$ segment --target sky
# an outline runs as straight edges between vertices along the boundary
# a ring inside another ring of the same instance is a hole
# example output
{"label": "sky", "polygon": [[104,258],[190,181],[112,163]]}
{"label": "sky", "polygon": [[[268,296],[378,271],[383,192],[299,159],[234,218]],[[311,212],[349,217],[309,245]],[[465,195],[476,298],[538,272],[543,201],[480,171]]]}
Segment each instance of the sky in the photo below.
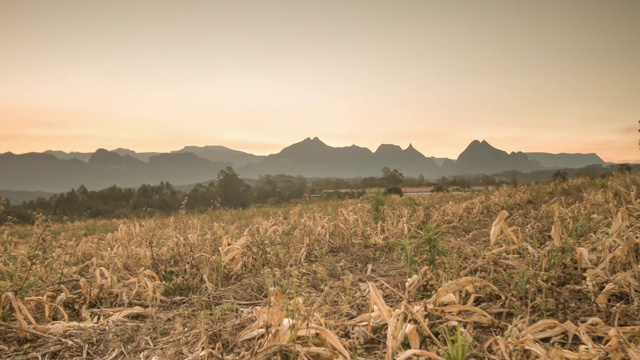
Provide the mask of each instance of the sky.
{"label": "sky", "polygon": [[274,153],[305,138],[317,136],[330,146],[360,145],[374,150],[381,144],[411,145],[427,156],[456,158],[473,139],[484,140],[504,151],[594,153],[611,162],[640,162],[640,0],[431,1],[325,0],[256,1],[65,1],[24,1],[0,0],[0,152],[20,153],[53,150],[92,152],[99,148],[165,152],[189,145],[220,145],[261,155]]}

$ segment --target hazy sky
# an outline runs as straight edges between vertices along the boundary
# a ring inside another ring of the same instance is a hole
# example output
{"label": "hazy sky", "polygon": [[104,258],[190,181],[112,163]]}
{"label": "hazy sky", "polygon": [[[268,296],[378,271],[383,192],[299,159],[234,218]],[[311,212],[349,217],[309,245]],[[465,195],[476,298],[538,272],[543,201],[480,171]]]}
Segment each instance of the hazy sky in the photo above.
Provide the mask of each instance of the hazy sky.
{"label": "hazy sky", "polygon": [[380,143],[394,143],[405,147],[410,143],[425,155],[455,158],[475,138],[507,151],[596,152],[607,161],[640,161],[638,122],[640,115],[640,0],[421,1],[304,1],[29,1],[0,0],[0,151],[18,153],[49,150],[86,151],[124,147],[139,151],[170,151],[189,145],[221,145],[258,154],[275,153],[285,146],[316,135],[331,146],[361,145],[375,150]]}

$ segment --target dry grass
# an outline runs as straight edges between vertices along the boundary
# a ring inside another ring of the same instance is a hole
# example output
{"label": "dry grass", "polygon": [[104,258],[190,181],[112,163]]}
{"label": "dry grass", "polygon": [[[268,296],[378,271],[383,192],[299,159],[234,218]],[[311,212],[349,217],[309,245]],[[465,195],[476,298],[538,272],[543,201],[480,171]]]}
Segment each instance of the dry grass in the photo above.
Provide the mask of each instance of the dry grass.
{"label": "dry grass", "polygon": [[406,198],[390,198],[374,212],[368,199],[333,202],[306,203],[288,207],[253,208],[245,211],[218,211],[202,215],[179,214],[170,218],[54,224],[41,219],[32,227],[4,225],[0,230],[0,355],[7,358],[200,359],[350,359],[468,358],[640,359],[640,256],[638,175],[618,175],[607,180],[575,179],[563,184],[540,184],[526,187],[502,188],[483,193],[447,194]]}

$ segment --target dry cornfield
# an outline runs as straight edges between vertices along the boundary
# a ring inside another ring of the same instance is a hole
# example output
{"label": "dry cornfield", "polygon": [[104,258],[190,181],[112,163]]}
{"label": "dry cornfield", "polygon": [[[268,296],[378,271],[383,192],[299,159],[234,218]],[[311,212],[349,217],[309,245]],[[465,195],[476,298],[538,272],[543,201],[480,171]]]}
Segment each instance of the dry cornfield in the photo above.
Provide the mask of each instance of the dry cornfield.
{"label": "dry cornfield", "polygon": [[0,228],[0,357],[21,359],[86,358],[117,359],[461,359],[465,358],[640,359],[640,256],[638,175],[616,175],[607,179],[576,178],[567,182],[500,188],[474,194],[443,194],[405,198],[373,196],[356,200],[317,202],[239,210],[215,210],[206,214],[181,213],[166,218],[90,221],[55,225],[41,218],[32,226],[5,225]]}

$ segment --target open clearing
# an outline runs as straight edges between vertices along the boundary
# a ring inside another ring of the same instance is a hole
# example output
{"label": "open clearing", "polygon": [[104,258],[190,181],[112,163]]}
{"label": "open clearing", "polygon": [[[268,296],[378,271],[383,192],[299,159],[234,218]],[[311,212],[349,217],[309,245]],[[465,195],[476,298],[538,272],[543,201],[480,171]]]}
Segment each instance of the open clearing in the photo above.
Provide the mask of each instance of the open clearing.
{"label": "open clearing", "polygon": [[463,358],[466,353],[475,358],[640,359],[640,203],[637,197],[638,175],[615,175],[607,179],[574,179],[567,182],[501,188],[479,193],[443,194],[419,197],[384,197],[374,194],[357,200],[308,202],[276,207],[254,207],[247,210],[216,210],[206,214],[178,213],[174,217],[51,224],[42,218],[33,226],[3,225],[0,229],[0,358],[197,359],[351,359]]}

